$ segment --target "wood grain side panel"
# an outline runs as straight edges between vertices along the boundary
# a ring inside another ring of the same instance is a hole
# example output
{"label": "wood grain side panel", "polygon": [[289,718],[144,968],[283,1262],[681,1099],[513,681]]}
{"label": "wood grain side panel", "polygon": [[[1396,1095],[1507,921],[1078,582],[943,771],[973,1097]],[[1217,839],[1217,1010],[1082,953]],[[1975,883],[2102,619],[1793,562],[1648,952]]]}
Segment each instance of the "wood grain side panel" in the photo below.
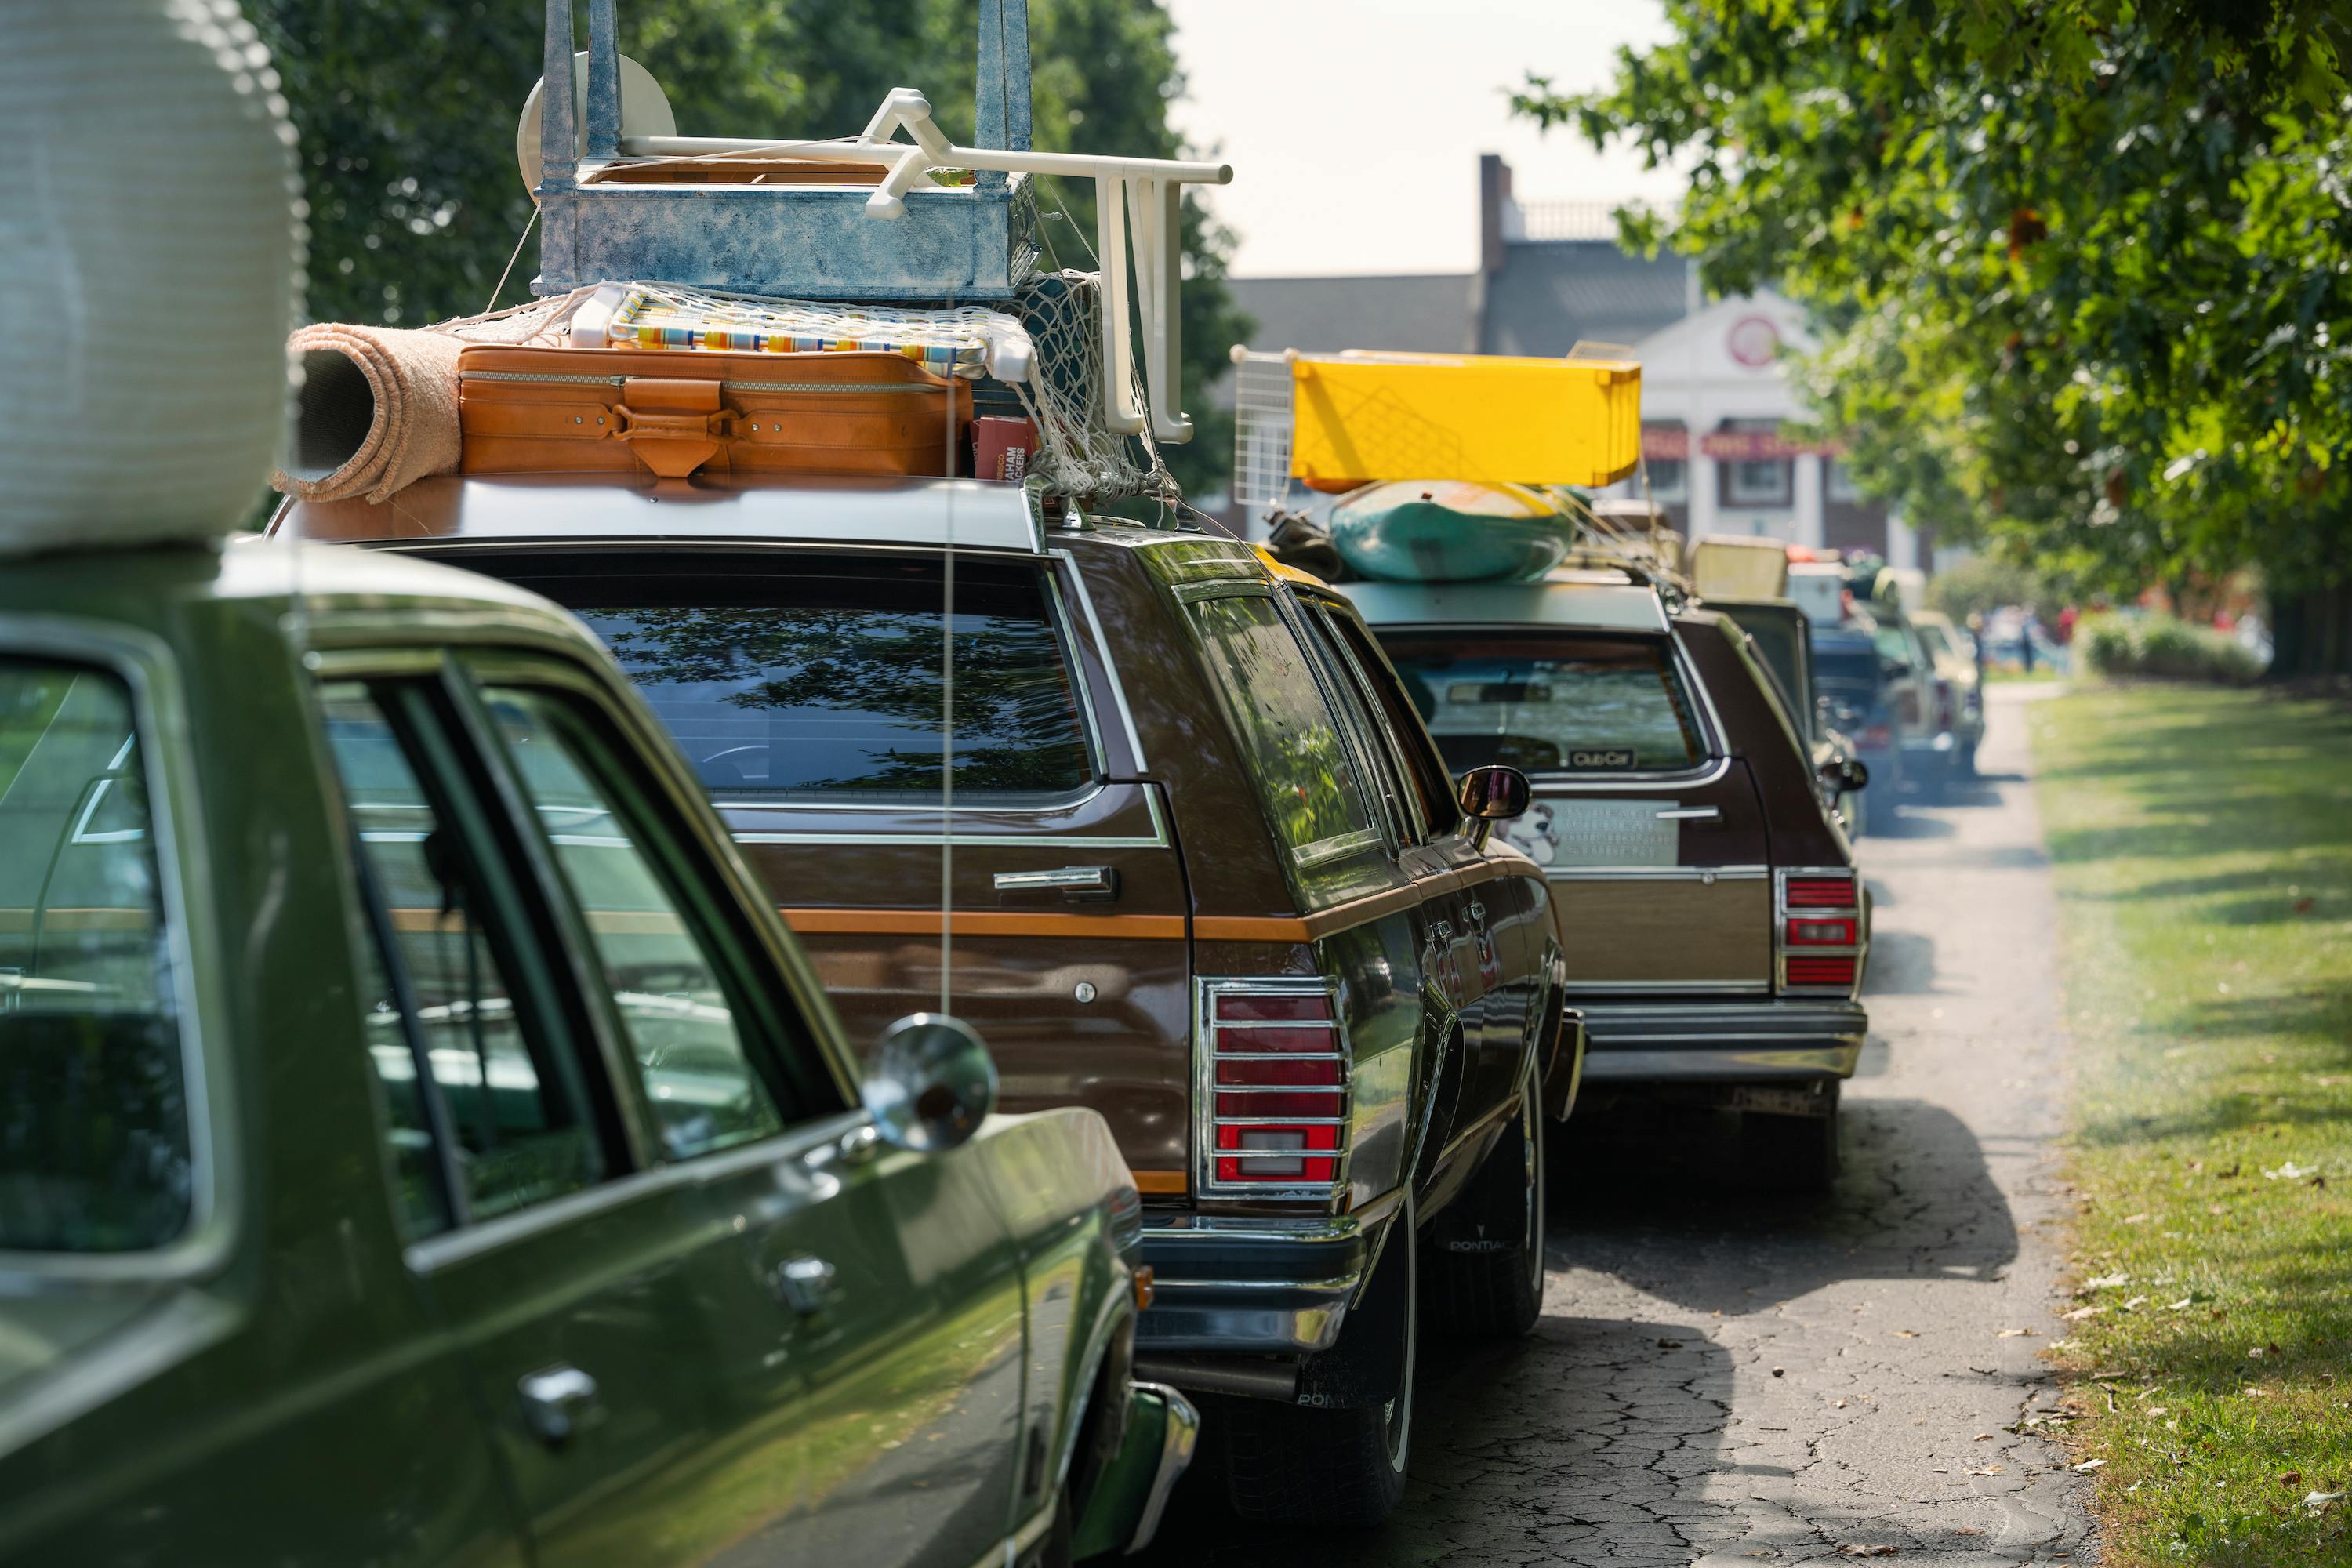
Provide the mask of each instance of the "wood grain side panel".
{"label": "wood grain side panel", "polygon": [[1716,880],[1584,879],[1554,881],[1549,889],[1571,989],[1580,983],[1637,983],[1744,982],[1769,988],[1773,964],[1771,885],[1768,879]]}

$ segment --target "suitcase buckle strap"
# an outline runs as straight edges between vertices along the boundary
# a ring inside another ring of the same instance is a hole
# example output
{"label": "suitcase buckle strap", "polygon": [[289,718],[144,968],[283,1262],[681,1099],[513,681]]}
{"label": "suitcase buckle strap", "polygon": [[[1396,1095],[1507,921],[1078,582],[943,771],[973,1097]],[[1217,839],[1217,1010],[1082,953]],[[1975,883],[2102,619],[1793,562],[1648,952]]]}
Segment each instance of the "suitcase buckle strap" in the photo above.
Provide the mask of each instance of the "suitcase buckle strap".
{"label": "suitcase buckle strap", "polygon": [[718,382],[631,377],[624,384],[624,400],[614,405],[618,426],[613,437],[629,444],[633,453],[659,479],[684,479],[709,461],[736,435],[736,415],[722,405]]}

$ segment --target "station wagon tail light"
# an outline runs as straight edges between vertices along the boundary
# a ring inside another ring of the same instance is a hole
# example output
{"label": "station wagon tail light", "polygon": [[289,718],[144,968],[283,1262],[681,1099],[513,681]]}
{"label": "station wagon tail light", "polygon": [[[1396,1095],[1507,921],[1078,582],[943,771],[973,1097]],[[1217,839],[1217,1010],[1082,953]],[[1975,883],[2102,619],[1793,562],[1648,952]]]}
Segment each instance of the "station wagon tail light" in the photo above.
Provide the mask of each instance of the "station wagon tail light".
{"label": "station wagon tail light", "polygon": [[1885,725],[1870,725],[1864,729],[1859,738],[1859,743],[1864,748],[1873,750],[1885,750],[1892,745],[1892,732],[1889,727]]}
{"label": "station wagon tail light", "polygon": [[1864,946],[1859,889],[1853,872],[1842,868],[1819,871],[1785,871],[1779,874],[1777,951],[1780,990],[1790,993],[1831,993],[1851,996],[1856,984]]}
{"label": "station wagon tail light", "polygon": [[1319,981],[1203,981],[1202,996],[1204,1190],[1328,1194],[1341,1183],[1347,1144],[1349,1060],[1346,1038],[1331,994]]}
{"label": "station wagon tail light", "polygon": [[1939,731],[1949,731],[1957,726],[1957,711],[1952,689],[1949,682],[1939,679],[1937,683],[1937,726]]}

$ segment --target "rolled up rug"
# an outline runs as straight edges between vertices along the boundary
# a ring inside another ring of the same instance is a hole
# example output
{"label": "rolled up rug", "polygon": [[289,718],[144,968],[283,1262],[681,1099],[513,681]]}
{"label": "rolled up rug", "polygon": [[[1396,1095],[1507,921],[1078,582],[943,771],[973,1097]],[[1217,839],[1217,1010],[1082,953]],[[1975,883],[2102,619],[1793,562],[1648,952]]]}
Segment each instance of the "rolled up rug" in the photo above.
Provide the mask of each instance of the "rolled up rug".
{"label": "rolled up rug", "polygon": [[361,496],[376,504],[419,479],[457,472],[461,453],[457,365],[464,340],[446,331],[396,330],[320,322],[299,330],[288,342],[289,357],[299,358],[303,373],[293,462],[275,476],[276,489],[307,500],[336,500]]}

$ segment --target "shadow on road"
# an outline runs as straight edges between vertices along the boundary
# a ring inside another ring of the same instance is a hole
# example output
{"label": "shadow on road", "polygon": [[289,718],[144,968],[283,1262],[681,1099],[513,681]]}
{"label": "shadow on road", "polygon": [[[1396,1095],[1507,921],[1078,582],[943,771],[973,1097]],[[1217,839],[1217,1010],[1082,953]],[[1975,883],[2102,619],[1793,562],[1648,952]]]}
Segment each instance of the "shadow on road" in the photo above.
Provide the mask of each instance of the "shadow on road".
{"label": "shadow on road", "polygon": [[1736,1534],[1729,1510],[1691,1502],[1701,1477],[1723,1468],[1719,1451],[1732,1392],[1730,1358],[1693,1324],[1547,1316],[1529,1338],[1500,1346],[1460,1347],[1424,1338],[1409,1484],[1403,1503],[1385,1529],[1369,1533],[1270,1530],[1239,1525],[1217,1491],[1223,1456],[1214,1451],[1215,1408],[1204,1407],[1203,1448],[1144,1563],[1268,1564],[1268,1568],[1394,1568],[1442,1560],[1462,1563],[1688,1562],[1690,1549],[1680,1527],[1720,1514],[1722,1529]]}
{"label": "shadow on road", "polygon": [[1761,1194],[1742,1160],[1736,1116],[1723,1112],[1670,1112],[1633,1107],[1591,1120],[1568,1156],[1570,1196],[1554,1200],[1551,1262],[1610,1272],[1647,1293],[1700,1311],[1736,1316],[1762,1310],[1838,1280],[1874,1278],[1996,1279],[2018,1254],[2017,1226],[1975,1134],[1951,1111],[1917,1100],[1853,1098],[1843,1107],[1843,1171],[1832,1194],[1809,1201]]}

